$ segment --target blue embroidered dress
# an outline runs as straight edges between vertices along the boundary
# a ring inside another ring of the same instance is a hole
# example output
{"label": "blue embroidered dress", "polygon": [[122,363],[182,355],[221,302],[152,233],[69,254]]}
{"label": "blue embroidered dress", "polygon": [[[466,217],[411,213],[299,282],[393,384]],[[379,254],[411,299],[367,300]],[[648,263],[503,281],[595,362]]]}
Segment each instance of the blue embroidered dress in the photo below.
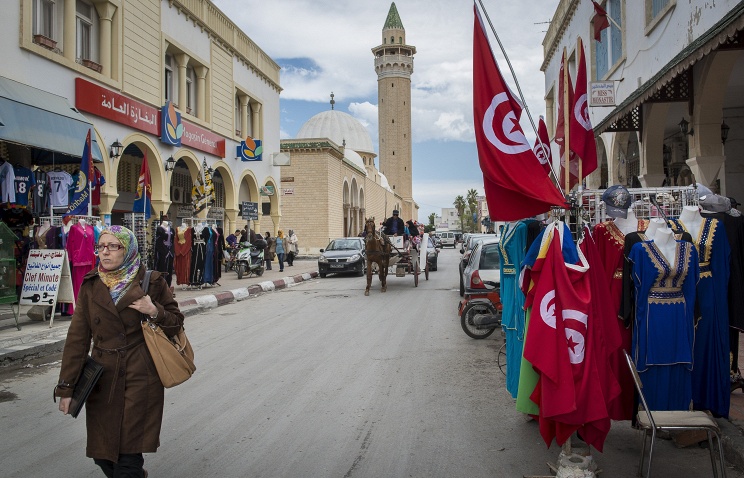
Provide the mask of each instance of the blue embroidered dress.
{"label": "blue embroidered dress", "polygon": [[700,277],[697,287],[697,299],[701,317],[695,328],[694,365],[692,376],[693,407],[698,410],[710,410],[715,416],[728,417],[730,404],[729,322],[728,305],[728,287],[730,271],[730,248],[723,224],[715,218],[704,218],[699,231],[688,231],[680,220],[673,220],[675,232],[689,232],[694,239],[699,261]]}
{"label": "blue embroidered dress", "polygon": [[520,365],[524,343],[525,331],[525,312],[523,308],[525,297],[518,284],[519,268],[526,254],[527,225],[521,221],[513,224],[507,224],[502,232],[499,245],[500,267],[500,297],[502,304],[502,326],[506,335],[506,387],[512,397],[516,399],[519,385]]}
{"label": "blue embroidered dress", "polygon": [[636,296],[636,312],[633,332],[632,355],[640,375],[648,405],[653,410],[688,410],[692,396],[693,345],[695,338],[694,321],[695,289],[698,278],[698,262],[697,253],[693,244],[685,241],[676,241],[676,251],[673,264],[667,260],[653,241],[646,241],[635,244],[632,248],[628,259],[633,263],[632,273]]}

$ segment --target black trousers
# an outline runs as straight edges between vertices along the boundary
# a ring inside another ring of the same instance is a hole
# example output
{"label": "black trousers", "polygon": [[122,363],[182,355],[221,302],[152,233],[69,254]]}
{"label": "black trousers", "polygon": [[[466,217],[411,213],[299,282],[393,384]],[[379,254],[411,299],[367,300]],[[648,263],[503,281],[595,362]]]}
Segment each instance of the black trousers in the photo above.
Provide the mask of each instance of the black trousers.
{"label": "black trousers", "polygon": [[107,478],[145,478],[145,472],[143,468],[144,460],[143,455],[141,454],[121,454],[117,463],[108,460],[94,459],[94,461],[102,470]]}
{"label": "black trousers", "polygon": [[286,256],[287,262],[289,266],[292,266],[293,264],[295,253],[291,251],[289,252],[288,252]]}

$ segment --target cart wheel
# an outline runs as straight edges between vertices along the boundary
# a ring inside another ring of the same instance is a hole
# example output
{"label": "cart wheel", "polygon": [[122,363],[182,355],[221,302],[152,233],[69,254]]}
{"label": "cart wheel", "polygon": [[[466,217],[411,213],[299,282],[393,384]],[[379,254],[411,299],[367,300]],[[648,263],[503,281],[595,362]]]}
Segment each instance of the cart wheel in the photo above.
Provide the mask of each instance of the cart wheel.
{"label": "cart wheel", "polygon": [[419,277],[420,269],[418,263],[415,263],[414,268],[414,281],[415,287],[418,287]]}
{"label": "cart wheel", "polygon": [[426,265],[424,270],[425,274],[425,278],[428,282],[429,278],[429,271],[430,269],[429,264],[427,259]]}

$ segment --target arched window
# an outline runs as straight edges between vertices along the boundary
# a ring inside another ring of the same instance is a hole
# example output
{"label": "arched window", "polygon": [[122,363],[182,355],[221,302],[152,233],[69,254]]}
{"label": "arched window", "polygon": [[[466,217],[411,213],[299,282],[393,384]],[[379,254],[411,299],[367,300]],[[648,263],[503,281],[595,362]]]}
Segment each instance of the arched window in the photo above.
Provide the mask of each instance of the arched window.
{"label": "arched window", "polygon": [[394,36],[391,36],[391,44],[394,44]]}
{"label": "arched window", "polygon": [[402,37],[399,37],[399,43],[402,44],[403,44],[403,40]]}

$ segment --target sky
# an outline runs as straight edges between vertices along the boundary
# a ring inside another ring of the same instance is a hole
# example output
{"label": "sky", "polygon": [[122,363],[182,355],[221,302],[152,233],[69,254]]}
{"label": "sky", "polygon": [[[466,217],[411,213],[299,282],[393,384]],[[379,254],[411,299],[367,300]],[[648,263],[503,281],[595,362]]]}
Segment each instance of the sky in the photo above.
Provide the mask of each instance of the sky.
{"label": "sky", "polygon": [[[377,81],[371,49],[382,44],[382,29],[392,2],[376,0],[211,0],[281,67],[280,124],[282,139],[294,138],[303,124],[314,115],[330,109],[330,93],[334,94],[335,108],[353,116],[366,127],[378,152]],[[473,2],[469,0],[396,0],[395,4],[406,32],[406,44],[416,46],[412,84],[413,196],[419,207],[419,220],[426,221],[430,213],[441,214],[441,209],[453,207],[454,198],[474,188],[483,194],[483,179],[479,168],[473,127],[472,84]],[[513,66],[528,109],[536,124],[545,109],[545,80],[540,68],[543,58],[542,42],[559,0],[481,0]],[[516,85],[493,34],[488,34],[497,61],[508,83],[516,92]],[[525,111],[522,118],[522,126],[528,139],[535,139]]]}

